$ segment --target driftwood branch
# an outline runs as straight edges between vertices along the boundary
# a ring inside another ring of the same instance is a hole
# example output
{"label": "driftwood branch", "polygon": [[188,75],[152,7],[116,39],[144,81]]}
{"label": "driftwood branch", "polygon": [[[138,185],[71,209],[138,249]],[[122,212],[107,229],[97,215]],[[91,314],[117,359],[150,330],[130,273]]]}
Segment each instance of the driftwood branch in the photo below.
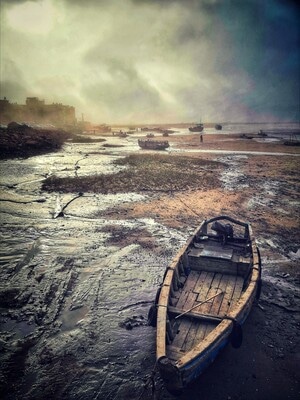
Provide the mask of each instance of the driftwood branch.
{"label": "driftwood branch", "polygon": [[64,211],[70,203],[71,203],[75,200],[83,196],[83,194],[81,191],[77,196],[73,198],[67,203],[66,203],[65,207],[64,205],[61,210],[54,218],[63,217],[64,217]]}

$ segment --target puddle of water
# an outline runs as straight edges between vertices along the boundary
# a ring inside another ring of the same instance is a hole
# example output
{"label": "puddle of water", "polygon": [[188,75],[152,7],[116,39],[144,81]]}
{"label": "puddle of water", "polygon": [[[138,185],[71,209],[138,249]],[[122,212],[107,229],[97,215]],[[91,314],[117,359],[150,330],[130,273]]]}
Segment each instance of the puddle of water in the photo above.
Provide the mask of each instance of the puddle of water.
{"label": "puddle of water", "polygon": [[260,138],[262,139],[256,138],[251,139],[255,141],[255,142],[262,143],[272,143],[279,142],[282,140],[279,138]]}
{"label": "puddle of water", "polygon": [[13,335],[14,340],[18,339],[23,338],[28,335],[29,335],[35,331],[36,327],[34,323],[26,321],[20,321],[12,320],[7,318],[4,322],[1,322],[0,327],[0,333],[4,334],[8,332]]}
{"label": "puddle of water", "polygon": [[81,306],[76,309],[65,311],[63,313],[60,318],[62,322],[61,330],[64,332],[70,330],[74,329],[78,323],[84,319],[87,315],[88,311],[88,307],[84,306]]}
{"label": "puddle of water", "polygon": [[180,152],[195,153],[199,153],[220,154],[225,154],[232,155],[230,154],[241,155],[258,155],[285,156],[292,156],[299,157],[300,155],[300,154],[291,153],[271,152],[246,151],[221,150],[197,149],[182,149],[176,148],[178,149],[170,149],[171,152]]}

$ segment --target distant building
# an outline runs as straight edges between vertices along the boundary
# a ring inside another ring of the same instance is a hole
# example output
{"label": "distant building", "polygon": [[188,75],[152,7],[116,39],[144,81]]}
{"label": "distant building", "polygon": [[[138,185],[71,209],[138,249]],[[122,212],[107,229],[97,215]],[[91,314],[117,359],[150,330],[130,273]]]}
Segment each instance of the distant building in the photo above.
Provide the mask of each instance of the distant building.
{"label": "distant building", "polygon": [[64,105],[60,103],[46,104],[44,100],[40,100],[36,97],[27,97],[25,106],[15,103],[10,103],[4,96],[4,99],[0,99],[0,124],[7,124],[12,121],[15,121],[21,123],[44,124],[51,124],[57,126],[76,125],[75,108],[72,106]]}

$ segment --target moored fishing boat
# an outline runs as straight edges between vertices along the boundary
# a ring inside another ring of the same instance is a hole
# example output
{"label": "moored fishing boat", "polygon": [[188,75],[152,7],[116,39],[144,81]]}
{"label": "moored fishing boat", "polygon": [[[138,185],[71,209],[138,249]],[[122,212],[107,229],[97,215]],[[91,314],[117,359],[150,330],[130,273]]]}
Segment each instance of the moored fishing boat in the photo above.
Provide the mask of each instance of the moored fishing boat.
{"label": "moored fishing boat", "polygon": [[189,131],[194,132],[202,132],[204,128],[203,124],[201,123],[194,126],[190,127],[189,126]]}
{"label": "moored fishing boat", "polygon": [[203,124],[199,124],[194,126],[189,127],[189,131],[192,132],[202,132],[204,128]]}
{"label": "moored fishing boat", "polygon": [[162,285],[159,289],[154,304],[149,310],[148,323],[157,328],[156,341],[156,364],[167,389],[174,394],[180,393],[186,386],[197,378],[214,360],[221,349],[230,341],[234,347],[240,347],[242,340],[242,333],[241,326],[247,317],[250,311],[255,298],[259,296],[261,284],[261,265],[259,252],[249,223],[242,222],[227,216],[219,216],[203,222],[186,244],[179,252],[165,273]]}
{"label": "moored fishing boat", "polygon": [[143,149],[156,150],[164,150],[169,147],[169,142],[167,141],[162,141],[146,139],[147,140],[139,139],[138,142],[139,146]]}
{"label": "moored fishing boat", "polygon": [[113,136],[123,137],[122,138],[129,136],[128,135],[128,133],[121,130],[117,132],[113,132]]}

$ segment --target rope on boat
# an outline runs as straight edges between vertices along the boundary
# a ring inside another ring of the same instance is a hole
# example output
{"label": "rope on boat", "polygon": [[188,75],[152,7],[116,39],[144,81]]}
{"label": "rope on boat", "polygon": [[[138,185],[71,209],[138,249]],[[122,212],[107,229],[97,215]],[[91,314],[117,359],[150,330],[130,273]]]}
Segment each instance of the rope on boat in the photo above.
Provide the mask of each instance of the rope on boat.
{"label": "rope on boat", "polygon": [[185,206],[186,207],[192,211],[196,216],[201,217],[198,213],[197,213],[189,206],[181,199],[178,197],[178,200],[184,204]]}
{"label": "rope on boat", "polygon": [[155,384],[155,378],[154,380],[157,370],[157,360],[148,379],[144,385],[144,388],[138,399],[139,400],[143,399],[142,398],[151,383],[151,387],[152,399],[155,399],[155,393],[156,389]]}
{"label": "rope on boat", "polygon": [[230,340],[232,347],[237,349],[238,347],[239,349],[242,344],[243,338],[243,333],[241,325],[236,319],[236,318],[225,315],[225,316],[221,318],[226,319],[232,321],[233,325],[233,327],[230,336]]}

